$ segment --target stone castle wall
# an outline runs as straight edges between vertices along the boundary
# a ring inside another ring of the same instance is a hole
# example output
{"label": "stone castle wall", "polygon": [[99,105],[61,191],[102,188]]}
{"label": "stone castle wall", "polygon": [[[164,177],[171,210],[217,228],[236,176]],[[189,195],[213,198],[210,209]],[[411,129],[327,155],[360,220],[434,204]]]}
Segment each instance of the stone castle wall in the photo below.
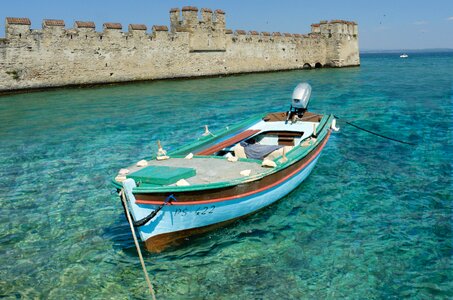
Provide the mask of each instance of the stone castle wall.
{"label": "stone castle wall", "polygon": [[175,9],[170,10],[170,29],[165,26],[153,26],[151,34],[147,32],[147,26],[140,24],[130,24],[126,33],[120,23],[104,23],[102,32],[96,32],[94,22],[76,21],[73,29],[66,29],[64,20],[43,20],[42,30],[32,30],[30,20],[26,18],[6,18],[6,38],[0,40],[0,92],[36,88],[170,78],[203,76],[294,69],[325,66],[338,67],[359,65],[358,39],[357,24],[341,20],[325,21],[313,25],[310,34],[287,34],[262,32],[225,29],[225,13],[220,10],[201,9],[200,18],[198,9],[194,7],[183,7],[182,11]]}

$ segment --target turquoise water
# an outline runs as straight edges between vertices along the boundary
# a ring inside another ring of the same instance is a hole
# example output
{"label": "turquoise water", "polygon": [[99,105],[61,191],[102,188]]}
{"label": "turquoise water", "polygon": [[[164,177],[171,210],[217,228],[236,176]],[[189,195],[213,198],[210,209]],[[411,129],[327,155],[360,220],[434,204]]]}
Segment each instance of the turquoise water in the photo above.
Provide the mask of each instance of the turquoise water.
{"label": "turquoise water", "polygon": [[159,299],[308,299],[453,298],[452,246],[453,82],[453,54],[413,54],[405,61],[394,54],[363,54],[361,68],[329,69],[246,75],[223,78],[169,81],[77,89],[65,89],[0,97],[0,206],[0,297],[26,299],[146,299],[147,291],[140,265],[122,208],[108,181],[119,169],[153,154],[158,138],[168,150],[181,146],[200,136],[206,123],[215,131],[255,113],[287,109],[292,90],[299,81],[309,81],[313,88],[311,111],[330,112],[387,135],[412,142],[418,146],[407,146],[366,134],[340,122],[341,132],[333,134],[312,174],[301,186],[277,203],[248,218],[200,237],[191,239],[184,245],[159,254],[145,254],[145,260]]}

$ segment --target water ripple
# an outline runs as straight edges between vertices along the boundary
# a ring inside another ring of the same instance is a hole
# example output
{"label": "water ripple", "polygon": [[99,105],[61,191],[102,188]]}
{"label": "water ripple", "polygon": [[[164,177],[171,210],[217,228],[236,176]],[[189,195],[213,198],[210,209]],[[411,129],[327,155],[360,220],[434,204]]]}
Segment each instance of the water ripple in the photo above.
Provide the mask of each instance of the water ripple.
{"label": "water ripple", "polygon": [[313,87],[312,111],[334,113],[372,130],[418,144],[411,147],[376,138],[341,123],[341,131],[332,136],[311,176],[304,183],[282,200],[254,215],[199,237],[191,237],[181,245],[158,254],[144,253],[159,299],[256,299],[393,298],[445,299],[453,297],[452,251],[452,178],[453,56],[449,54],[415,54],[405,62],[391,55],[371,54],[363,56],[361,68],[296,71],[193,80],[165,81],[83,89],[67,89],[2,97],[0,103],[0,157],[0,206],[0,297],[11,298],[80,299],[147,299],[147,293],[134,245],[118,197],[112,193],[109,181],[119,168],[151,155],[156,151],[156,140],[160,139],[167,149],[175,149],[199,137],[206,123],[215,131],[255,113],[287,109],[292,88],[300,81],[309,81]]}

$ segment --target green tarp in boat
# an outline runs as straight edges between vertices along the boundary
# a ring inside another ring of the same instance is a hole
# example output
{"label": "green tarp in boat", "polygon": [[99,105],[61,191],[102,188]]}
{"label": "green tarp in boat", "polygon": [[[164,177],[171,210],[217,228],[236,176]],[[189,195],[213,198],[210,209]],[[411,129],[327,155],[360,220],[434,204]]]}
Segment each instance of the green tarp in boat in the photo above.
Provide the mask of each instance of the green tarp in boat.
{"label": "green tarp in boat", "polygon": [[135,181],[144,183],[160,185],[167,185],[175,183],[181,179],[186,179],[192,177],[196,175],[196,170],[192,168],[173,167],[163,166],[148,166],[146,167],[127,175],[127,178],[131,178]]}

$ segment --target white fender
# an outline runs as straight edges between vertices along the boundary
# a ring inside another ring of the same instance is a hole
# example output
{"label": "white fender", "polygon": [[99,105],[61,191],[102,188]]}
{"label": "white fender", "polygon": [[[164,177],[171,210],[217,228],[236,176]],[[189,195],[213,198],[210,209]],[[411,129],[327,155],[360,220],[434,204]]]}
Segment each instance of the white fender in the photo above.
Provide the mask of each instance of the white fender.
{"label": "white fender", "polygon": [[336,132],[337,132],[341,129],[338,127],[336,127],[336,119],[333,119],[332,123],[331,124],[331,129],[335,131]]}

